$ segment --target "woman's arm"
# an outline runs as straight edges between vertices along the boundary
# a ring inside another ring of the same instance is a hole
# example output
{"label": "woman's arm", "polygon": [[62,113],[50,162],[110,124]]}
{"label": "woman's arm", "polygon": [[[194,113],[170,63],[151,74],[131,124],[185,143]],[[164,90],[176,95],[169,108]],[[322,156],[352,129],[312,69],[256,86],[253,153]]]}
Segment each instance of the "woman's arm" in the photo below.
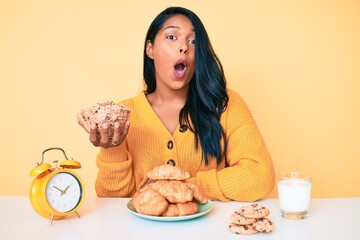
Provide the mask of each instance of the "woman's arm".
{"label": "woman's arm", "polygon": [[133,175],[132,166],[132,160],[131,156],[127,150],[127,143],[125,140],[121,145],[107,149],[101,148],[99,154],[97,155],[96,162],[98,169],[98,175],[95,184],[95,188],[96,192],[99,197],[129,197],[133,195],[135,191],[135,183]]}
{"label": "woman's arm", "polygon": [[227,167],[220,169],[212,169],[207,171],[197,172],[196,178],[189,180],[198,185],[202,191],[211,199],[226,201],[232,200],[239,201],[255,201],[266,196],[273,190],[275,178],[273,164],[268,150],[261,134],[247,106],[240,96],[233,92],[229,91],[230,100],[228,107],[221,120],[228,138]]}

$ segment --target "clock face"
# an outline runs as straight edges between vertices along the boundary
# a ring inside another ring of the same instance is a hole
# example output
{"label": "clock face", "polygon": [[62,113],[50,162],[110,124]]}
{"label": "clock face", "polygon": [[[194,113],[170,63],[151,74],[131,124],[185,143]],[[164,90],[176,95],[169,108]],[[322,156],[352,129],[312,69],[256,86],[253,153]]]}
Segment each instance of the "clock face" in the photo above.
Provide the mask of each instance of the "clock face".
{"label": "clock face", "polygon": [[46,197],[49,204],[53,209],[59,212],[68,212],[72,210],[77,207],[80,202],[82,195],[83,190],[81,185],[79,181],[73,174],[66,172],[61,172],[54,175],[49,181],[46,187]]}

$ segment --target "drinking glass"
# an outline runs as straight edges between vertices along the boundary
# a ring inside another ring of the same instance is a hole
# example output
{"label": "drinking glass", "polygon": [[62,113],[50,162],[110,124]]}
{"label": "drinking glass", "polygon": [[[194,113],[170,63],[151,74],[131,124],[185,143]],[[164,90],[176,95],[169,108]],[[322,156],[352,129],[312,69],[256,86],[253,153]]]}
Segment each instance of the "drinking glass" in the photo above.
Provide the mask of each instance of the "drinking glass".
{"label": "drinking glass", "polygon": [[311,192],[312,178],[309,174],[301,172],[283,172],[279,174],[278,185],[278,195],[279,201],[280,213],[283,218],[290,219],[302,219],[306,218],[309,214]]}

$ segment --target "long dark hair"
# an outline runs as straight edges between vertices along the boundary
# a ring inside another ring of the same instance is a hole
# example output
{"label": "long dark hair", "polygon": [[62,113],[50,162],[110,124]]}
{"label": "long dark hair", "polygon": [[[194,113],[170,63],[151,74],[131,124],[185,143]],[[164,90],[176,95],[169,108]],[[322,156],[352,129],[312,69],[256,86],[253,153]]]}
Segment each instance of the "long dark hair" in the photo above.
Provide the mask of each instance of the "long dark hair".
{"label": "long dark hair", "polygon": [[218,165],[224,156],[226,159],[227,144],[226,135],[223,128],[219,122],[221,115],[226,109],[228,101],[228,96],[226,90],[226,81],[222,65],[213,49],[204,26],[198,16],[190,10],[180,7],[169,7],[162,12],[154,19],[149,28],[146,37],[144,47],[144,61],[143,74],[146,85],[145,93],[149,94],[155,91],[156,87],[156,80],[154,64],[153,60],[146,56],[146,43],[149,39],[153,45],[156,36],[166,20],[175,15],[180,14],[185,16],[191,21],[195,31],[195,37],[196,41],[195,48],[195,74],[191,80],[188,94],[188,98],[184,106],[180,111],[179,120],[180,125],[186,124],[195,135],[195,147],[197,148],[199,141],[204,155],[205,164],[209,164],[209,157],[215,157]]}

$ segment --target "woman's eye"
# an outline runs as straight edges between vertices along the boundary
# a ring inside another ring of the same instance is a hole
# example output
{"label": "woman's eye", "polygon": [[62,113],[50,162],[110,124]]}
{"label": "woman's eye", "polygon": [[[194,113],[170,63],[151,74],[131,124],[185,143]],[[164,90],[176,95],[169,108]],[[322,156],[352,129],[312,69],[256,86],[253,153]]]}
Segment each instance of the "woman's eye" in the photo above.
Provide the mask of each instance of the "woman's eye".
{"label": "woman's eye", "polygon": [[177,38],[173,35],[170,35],[166,37],[171,40],[175,40]]}
{"label": "woman's eye", "polygon": [[195,39],[192,39],[188,41],[192,44],[195,45],[196,42]]}

